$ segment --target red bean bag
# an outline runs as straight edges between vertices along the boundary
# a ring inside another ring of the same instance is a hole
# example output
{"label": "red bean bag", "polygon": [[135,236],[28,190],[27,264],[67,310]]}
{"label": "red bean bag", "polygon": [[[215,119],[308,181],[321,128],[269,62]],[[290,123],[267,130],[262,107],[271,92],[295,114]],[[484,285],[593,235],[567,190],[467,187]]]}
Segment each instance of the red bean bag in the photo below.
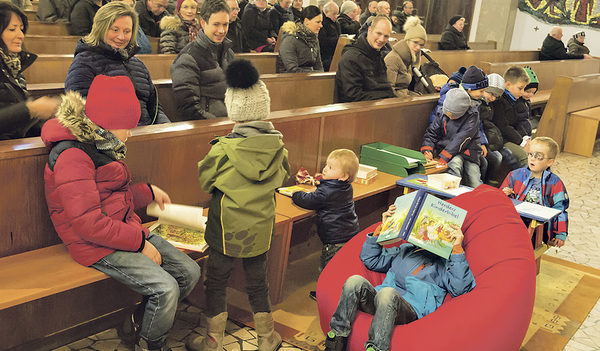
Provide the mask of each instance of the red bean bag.
{"label": "red bean bag", "polygon": [[[519,349],[529,326],[534,304],[536,277],[536,267],[530,238],[527,230],[510,200],[498,189],[484,185],[448,201],[467,210],[468,214],[462,227],[464,235],[463,247],[477,284],[471,292],[455,298],[447,295],[444,303],[434,312],[410,324],[395,327],[391,343],[391,350],[470,350],[503,351]],[[331,317],[337,306],[342,287],[347,278],[355,274],[363,275],[375,286],[382,282],[386,274],[368,271],[358,258],[366,235],[376,229],[374,224],[355,236],[339,251],[322,272],[317,283],[317,300],[322,331],[327,334]],[[354,322],[347,349],[351,351],[363,350],[372,316],[359,311]]]}

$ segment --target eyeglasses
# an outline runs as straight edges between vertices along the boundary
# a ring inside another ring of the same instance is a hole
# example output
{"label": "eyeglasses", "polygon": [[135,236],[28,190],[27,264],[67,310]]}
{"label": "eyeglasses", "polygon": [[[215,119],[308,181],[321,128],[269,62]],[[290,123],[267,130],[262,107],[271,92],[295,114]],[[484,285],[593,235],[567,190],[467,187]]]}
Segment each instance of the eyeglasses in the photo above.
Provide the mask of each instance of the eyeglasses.
{"label": "eyeglasses", "polygon": [[531,157],[540,161],[544,160],[545,159],[552,159],[551,157],[545,158],[543,153],[539,152],[536,152],[534,153],[529,152],[527,153],[528,157]]}

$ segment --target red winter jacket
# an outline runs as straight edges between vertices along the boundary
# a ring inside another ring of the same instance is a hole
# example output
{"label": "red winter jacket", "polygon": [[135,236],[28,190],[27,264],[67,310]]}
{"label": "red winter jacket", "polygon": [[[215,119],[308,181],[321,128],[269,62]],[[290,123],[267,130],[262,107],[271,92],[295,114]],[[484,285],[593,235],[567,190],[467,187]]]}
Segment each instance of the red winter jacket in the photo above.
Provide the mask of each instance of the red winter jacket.
{"label": "red winter jacket", "polygon": [[[89,266],[116,250],[129,251],[141,251],[149,230],[141,225],[141,219],[134,213],[134,209],[145,206],[153,200],[152,189],[146,184],[130,185],[131,178],[130,171],[123,161],[116,161],[101,153],[90,142],[89,128],[91,121],[80,119],[84,108],[79,108],[70,116],[58,116],[45,124],[42,131],[42,138],[47,147],[54,148],[60,142],[66,140],[78,141],[57,155],[57,150],[51,151],[49,161],[45,168],[45,195],[54,227],[75,261],[85,266]],[[63,126],[58,120],[69,120],[69,129]],[[80,106],[83,100],[67,102]]]}

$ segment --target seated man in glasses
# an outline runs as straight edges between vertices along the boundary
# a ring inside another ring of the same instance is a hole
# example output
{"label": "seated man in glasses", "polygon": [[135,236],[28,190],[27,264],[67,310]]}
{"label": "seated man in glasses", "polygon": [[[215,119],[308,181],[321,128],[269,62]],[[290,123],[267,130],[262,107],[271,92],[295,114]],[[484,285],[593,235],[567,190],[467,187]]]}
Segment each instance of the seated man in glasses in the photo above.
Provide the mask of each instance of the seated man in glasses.
{"label": "seated man in glasses", "polygon": [[550,167],[554,164],[555,158],[559,151],[559,145],[550,137],[537,137],[530,142],[527,166],[513,171],[508,174],[501,187],[502,191],[511,198],[533,203],[560,210],[560,214],[550,222],[544,225],[548,227],[544,234],[544,241],[553,246],[562,247],[568,234],[568,218],[567,209],[569,205],[569,198],[565,186],[558,176],[550,171]]}

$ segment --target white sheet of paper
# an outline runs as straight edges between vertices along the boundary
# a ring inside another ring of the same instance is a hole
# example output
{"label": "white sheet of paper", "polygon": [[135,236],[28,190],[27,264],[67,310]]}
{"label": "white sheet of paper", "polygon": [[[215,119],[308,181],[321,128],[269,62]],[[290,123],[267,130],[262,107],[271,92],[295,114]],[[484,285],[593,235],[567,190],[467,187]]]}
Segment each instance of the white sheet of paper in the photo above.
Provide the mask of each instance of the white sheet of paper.
{"label": "white sheet of paper", "polygon": [[562,212],[559,210],[532,203],[527,202],[523,202],[515,206],[519,213],[526,213],[534,215],[540,217],[548,219],[552,218]]}

